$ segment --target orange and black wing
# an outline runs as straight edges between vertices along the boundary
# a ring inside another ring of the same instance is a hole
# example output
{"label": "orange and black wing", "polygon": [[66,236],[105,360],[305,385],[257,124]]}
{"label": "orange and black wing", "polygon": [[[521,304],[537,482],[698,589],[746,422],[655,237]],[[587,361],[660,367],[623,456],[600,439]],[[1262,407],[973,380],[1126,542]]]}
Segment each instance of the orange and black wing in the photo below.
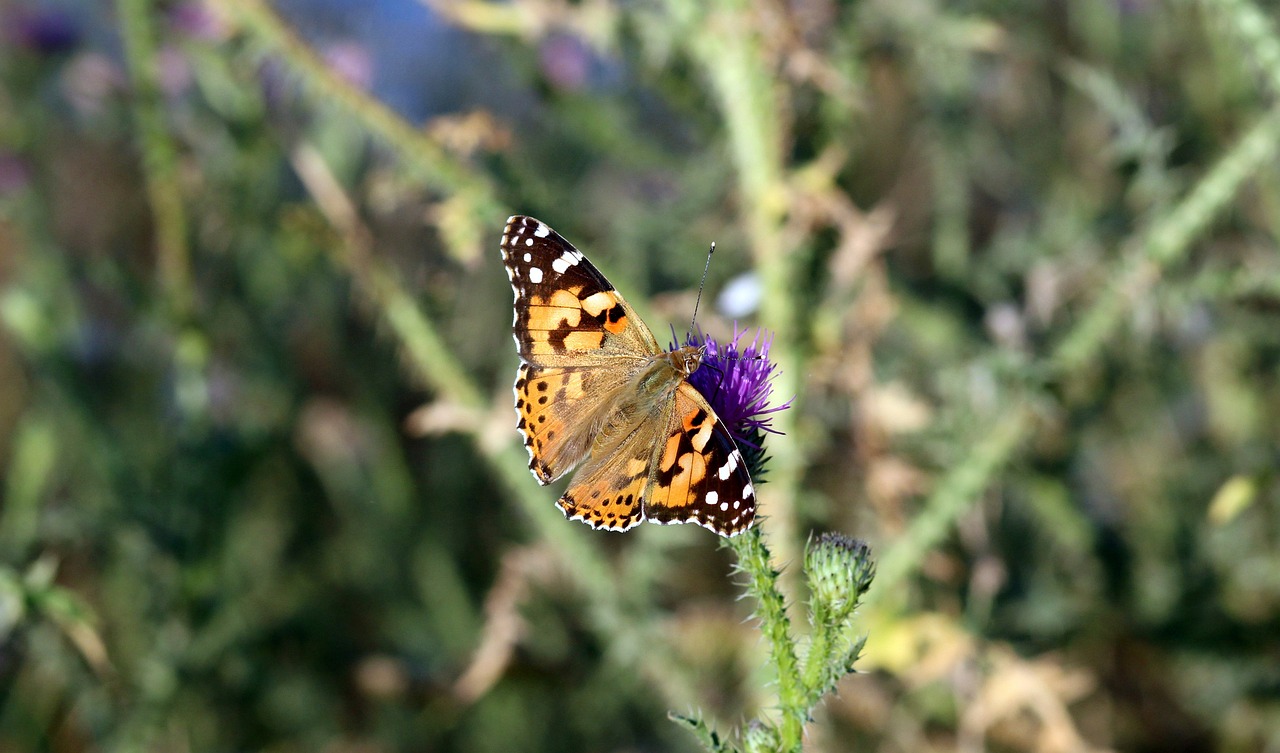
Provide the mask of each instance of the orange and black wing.
{"label": "orange and black wing", "polygon": [[755,490],[743,456],[724,423],[718,418],[705,398],[689,382],[682,382],[676,390],[666,432],[662,436],[663,443],[656,449],[644,509],[647,518],[658,523],[694,523],[725,536],[732,536],[750,527],[754,519],[756,508]]}

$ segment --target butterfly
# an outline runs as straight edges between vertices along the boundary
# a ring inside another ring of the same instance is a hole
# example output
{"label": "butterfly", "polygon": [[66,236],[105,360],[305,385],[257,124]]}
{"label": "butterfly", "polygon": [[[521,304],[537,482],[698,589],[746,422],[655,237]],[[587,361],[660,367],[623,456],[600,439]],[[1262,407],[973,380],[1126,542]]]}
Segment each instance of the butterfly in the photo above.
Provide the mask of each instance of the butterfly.
{"label": "butterfly", "polygon": [[755,519],[756,495],[746,463],[729,431],[707,400],[687,379],[700,367],[704,350],[694,344],[667,351],[604,275],[577,249],[542,221],[518,215],[508,218],[501,241],[502,259],[514,292],[513,334],[520,359],[514,389],[518,427],[529,455],[529,469],[543,486],[577,469],[557,506],[567,517],[607,531],[627,531],[645,520],[663,524],[694,523],[726,537],[745,531]]}

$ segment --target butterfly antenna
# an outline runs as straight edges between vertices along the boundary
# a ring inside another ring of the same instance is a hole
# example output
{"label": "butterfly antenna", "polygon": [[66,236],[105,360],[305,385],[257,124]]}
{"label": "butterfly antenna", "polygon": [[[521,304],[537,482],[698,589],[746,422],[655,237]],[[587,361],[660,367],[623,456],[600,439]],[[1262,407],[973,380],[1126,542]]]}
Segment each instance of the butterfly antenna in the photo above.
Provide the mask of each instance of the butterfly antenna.
{"label": "butterfly antenna", "polygon": [[689,331],[691,335],[696,325],[696,318],[708,271],[712,255],[715,251],[716,245],[713,240],[710,246],[699,287]]}

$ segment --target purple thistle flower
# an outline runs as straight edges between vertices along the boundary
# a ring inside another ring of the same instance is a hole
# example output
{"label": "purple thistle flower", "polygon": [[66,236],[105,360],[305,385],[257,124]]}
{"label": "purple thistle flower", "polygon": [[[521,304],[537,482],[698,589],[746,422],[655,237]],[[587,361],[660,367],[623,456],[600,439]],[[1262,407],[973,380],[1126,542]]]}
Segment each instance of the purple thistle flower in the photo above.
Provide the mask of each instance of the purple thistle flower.
{"label": "purple thistle flower", "polygon": [[772,389],[771,380],[778,366],[768,359],[772,336],[759,331],[744,348],[741,343],[746,333],[735,328],[733,338],[722,344],[700,332],[688,335],[685,344],[704,349],[700,367],[689,376],[688,380],[709,402],[719,418],[724,422],[744,456],[753,479],[759,484],[762,480],[765,460],[763,443],[766,433],[781,434],[772,425],[772,415],[791,407],[790,398],[777,406],[769,406]]}
{"label": "purple thistle flower", "polygon": [[15,10],[7,10],[0,22],[0,27],[5,29],[5,37],[17,46],[39,54],[56,55],[73,51],[80,43],[83,35],[79,21],[72,15],[62,10],[50,8],[19,8]]}
{"label": "purple thistle flower", "polygon": [[0,152],[0,197],[25,189],[31,182],[31,169],[28,163],[15,153],[4,150]]}
{"label": "purple thistle flower", "polygon": [[209,42],[223,42],[231,35],[230,26],[219,11],[215,10],[206,0],[192,0],[187,2],[182,2],[172,7],[169,13],[169,22],[175,30],[194,39]]}

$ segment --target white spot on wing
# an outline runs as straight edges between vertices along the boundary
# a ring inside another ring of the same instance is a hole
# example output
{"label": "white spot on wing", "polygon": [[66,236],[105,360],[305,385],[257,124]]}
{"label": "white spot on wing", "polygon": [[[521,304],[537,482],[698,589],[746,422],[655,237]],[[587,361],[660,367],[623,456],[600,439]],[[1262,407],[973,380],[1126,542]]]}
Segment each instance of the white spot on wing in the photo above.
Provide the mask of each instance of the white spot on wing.
{"label": "white spot on wing", "polygon": [[706,495],[706,503],[709,505],[715,505],[718,501],[718,492],[714,491],[709,491]]}
{"label": "white spot on wing", "polygon": [[752,484],[748,483],[744,488],[743,495],[744,500],[748,498],[752,498],[754,495],[754,489]]}
{"label": "white spot on wing", "polygon": [[533,243],[533,239],[532,238],[528,238],[525,242],[526,246],[532,247]]}
{"label": "white spot on wing", "polygon": [[560,257],[553,261],[552,265],[556,272],[562,274],[571,266],[577,265],[582,258],[582,254],[574,251],[565,251]]}
{"label": "white spot on wing", "polygon": [[534,232],[535,237],[543,238],[547,237],[550,233],[550,228],[545,224],[540,222],[537,228]]}
{"label": "white spot on wing", "polygon": [[528,273],[529,279],[536,284],[541,283],[543,279],[543,273],[541,269],[537,267],[531,267]]}
{"label": "white spot on wing", "polygon": [[726,480],[731,476],[738,465],[739,461],[739,453],[735,449],[729,456],[728,460],[725,463],[718,471],[718,475],[721,480]]}

